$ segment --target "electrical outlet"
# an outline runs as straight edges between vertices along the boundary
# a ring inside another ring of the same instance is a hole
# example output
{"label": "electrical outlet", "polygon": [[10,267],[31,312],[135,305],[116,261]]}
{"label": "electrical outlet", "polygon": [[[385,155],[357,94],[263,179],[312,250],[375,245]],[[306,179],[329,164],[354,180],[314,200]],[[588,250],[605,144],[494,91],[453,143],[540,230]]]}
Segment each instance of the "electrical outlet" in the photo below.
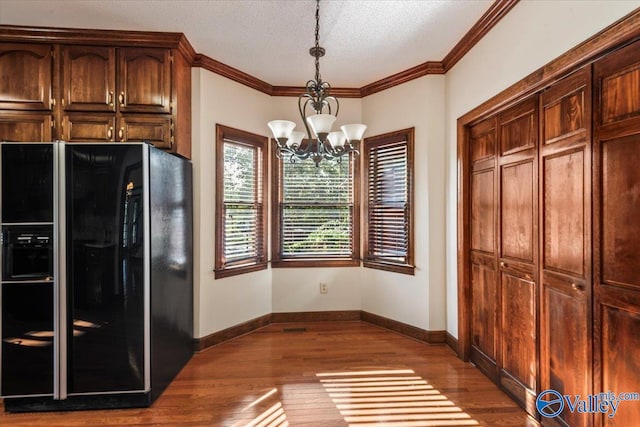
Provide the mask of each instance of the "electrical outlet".
{"label": "electrical outlet", "polygon": [[328,292],[328,285],[326,283],[320,282],[319,286],[321,295],[322,294],[327,294]]}

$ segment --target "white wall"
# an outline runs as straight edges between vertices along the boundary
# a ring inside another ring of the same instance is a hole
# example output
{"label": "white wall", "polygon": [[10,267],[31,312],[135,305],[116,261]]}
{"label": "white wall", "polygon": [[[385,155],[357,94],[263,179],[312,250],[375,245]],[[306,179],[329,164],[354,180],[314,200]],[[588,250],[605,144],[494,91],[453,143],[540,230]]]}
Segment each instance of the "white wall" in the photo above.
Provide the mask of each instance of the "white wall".
{"label": "white wall", "polygon": [[[272,270],[272,304],[273,312],[298,312],[344,310],[360,310],[361,305],[360,296],[361,268],[355,267],[343,267],[339,268],[276,268]],[[271,104],[271,114],[270,119],[284,119],[296,122],[296,130],[305,131],[299,116],[297,98],[289,97],[273,97]],[[351,123],[362,123],[362,99],[341,98],[338,118],[332,129],[337,130],[341,125]],[[329,292],[326,294],[319,294],[319,282],[327,283]]]}
{"label": "white wall", "polygon": [[363,98],[362,117],[368,127],[366,136],[372,136],[411,127],[415,128],[414,222],[415,226],[415,276],[364,268],[362,274],[362,310],[428,330],[445,330],[444,231],[444,109],[445,78],[442,74],[423,77],[367,97]]}
{"label": "white wall", "polygon": [[215,250],[215,165],[216,123],[267,136],[266,122],[271,118],[271,97],[201,68],[192,68],[192,151],[194,179],[194,336],[199,338],[272,312],[271,301],[271,270],[266,270],[215,280],[213,274]]}
{"label": "white wall", "polygon": [[530,0],[519,2],[467,55],[446,74],[445,130],[446,136],[446,279],[447,331],[457,337],[457,245],[456,222],[457,184],[456,119],[475,107],[627,14],[640,5],[639,1],[535,1]]}

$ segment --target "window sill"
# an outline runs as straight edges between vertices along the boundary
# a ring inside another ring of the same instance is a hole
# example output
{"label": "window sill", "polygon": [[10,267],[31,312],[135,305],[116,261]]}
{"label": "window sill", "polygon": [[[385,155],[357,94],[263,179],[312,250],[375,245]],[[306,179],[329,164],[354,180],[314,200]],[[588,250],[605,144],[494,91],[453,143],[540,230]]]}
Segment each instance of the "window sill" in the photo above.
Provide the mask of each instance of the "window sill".
{"label": "window sill", "polygon": [[238,266],[232,266],[217,270],[214,270],[215,279],[219,279],[248,273],[267,269],[267,262],[262,263],[254,264]]}
{"label": "window sill", "polygon": [[355,267],[360,266],[360,261],[356,259],[307,259],[300,258],[302,259],[295,259],[273,260],[271,264],[273,268],[298,268],[321,267]]}
{"label": "window sill", "polygon": [[398,273],[410,275],[415,275],[415,267],[410,265],[402,264],[395,264],[369,260],[363,261],[363,266],[367,268],[371,268],[376,269]]}

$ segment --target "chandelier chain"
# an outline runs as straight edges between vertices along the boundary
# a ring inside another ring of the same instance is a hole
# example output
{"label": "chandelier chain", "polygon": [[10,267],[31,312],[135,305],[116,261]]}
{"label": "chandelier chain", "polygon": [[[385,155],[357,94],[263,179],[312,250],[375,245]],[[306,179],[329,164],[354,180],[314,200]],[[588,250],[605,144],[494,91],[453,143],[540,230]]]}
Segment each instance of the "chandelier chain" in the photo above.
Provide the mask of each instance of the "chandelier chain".
{"label": "chandelier chain", "polygon": [[316,82],[320,82],[321,78],[320,73],[320,67],[319,60],[320,56],[319,35],[319,17],[320,13],[319,2],[321,0],[316,0],[316,10],[315,17],[316,21],[315,34],[315,77]]}

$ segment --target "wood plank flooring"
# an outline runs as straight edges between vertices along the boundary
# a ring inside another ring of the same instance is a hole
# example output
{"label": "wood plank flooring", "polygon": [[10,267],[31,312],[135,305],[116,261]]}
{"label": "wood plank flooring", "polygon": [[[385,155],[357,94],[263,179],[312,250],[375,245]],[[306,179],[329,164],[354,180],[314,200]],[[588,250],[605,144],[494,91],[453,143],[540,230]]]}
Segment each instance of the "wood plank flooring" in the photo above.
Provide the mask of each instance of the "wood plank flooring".
{"label": "wood plank flooring", "polygon": [[272,324],[254,332],[196,354],[174,381],[150,408],[138,409],[21,414],[0,413],[0,426],[48,426],[200,426],[301,427],[383,426],[387,427],[446,426],[538,426],[519,407],[474,367],[461,361],[445,345],[428,345],[360,321],[347,322],[332,322]]}

